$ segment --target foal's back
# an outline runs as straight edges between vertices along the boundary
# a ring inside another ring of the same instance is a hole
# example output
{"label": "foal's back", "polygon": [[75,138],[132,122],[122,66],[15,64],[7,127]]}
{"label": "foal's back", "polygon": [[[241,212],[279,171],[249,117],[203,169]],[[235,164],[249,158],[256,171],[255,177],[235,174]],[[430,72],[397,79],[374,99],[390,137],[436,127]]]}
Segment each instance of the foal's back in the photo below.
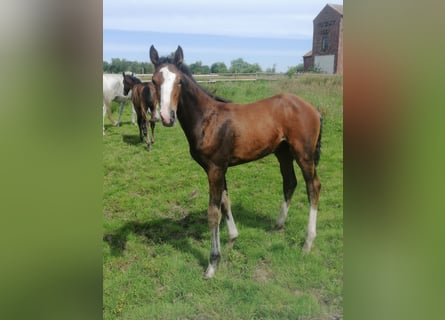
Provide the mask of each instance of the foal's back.
{"label": "foal's back", "polygon": [[198,147],[212,160],[217,149],[225,149],[224,156],[230,166],[255,160],[274,152],[284,140],[292,145],[294,150],[300,154],[313,154],[320,128],[320,117],[318,111],[310,104],[297,96],[289,94],[279,94],[272,97],[246,104],[220,103],[213,108],[208,109],[204,116],[203,127],[204,135]]}
{"label": "foal's back", "polygon": [[140,106],[140,107],[144,106],[145,110],[150,107],[151,110],[152,108],[155,103],[154,102],[155,97],[156,97],[153,84],[150,82],[143,82],[134,85],[132,91],[133,91],[132,96],[132,100],[134,104]]}
{"label": "foal's back", "polygon": [[286,139],[288,137],[297,136],[313,140],[313,137],[318,137],[320,125],[320,116],[317,110],[311,104],[299,97],[291,94],[282,93],[262,100],[245,104],[235,104],[231,103],[225,104],[223,108],[225,109],[229,118],[231,119],[232,125],[240,137],[244,136],[248,138],[252,138],[252,132],[255,132],[255,136],[260,140],[267,140],[269,144],[274,144]]}

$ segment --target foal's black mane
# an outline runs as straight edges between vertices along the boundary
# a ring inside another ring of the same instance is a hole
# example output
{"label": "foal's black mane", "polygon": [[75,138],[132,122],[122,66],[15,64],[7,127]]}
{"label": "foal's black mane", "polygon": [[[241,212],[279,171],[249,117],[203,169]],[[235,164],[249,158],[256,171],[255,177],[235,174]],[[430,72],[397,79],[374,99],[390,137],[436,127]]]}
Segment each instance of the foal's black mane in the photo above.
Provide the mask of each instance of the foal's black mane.
{"label": "foal's black mane", "polygon": [[134,76],[129,74],[125,74],[124,77],[124,78],[126,77],[130,78],[133,82],[134,81],[135,84],[137,84],[141,83],[141,80],[138,78]]}
{"label": "foal's black mane", "polygon": [[160,56],[158,65],[167,64],[172,64],[176,66],[180,71],[191,79],[205,94],[214,99],[220,102],[222,102],[227,103],[232,101],[220,97],[211,93],[198,84],[194,78],[191,69],[185,63],[181,63],[180,65],[175,64],[174,59],[171,57],[161,57]]}

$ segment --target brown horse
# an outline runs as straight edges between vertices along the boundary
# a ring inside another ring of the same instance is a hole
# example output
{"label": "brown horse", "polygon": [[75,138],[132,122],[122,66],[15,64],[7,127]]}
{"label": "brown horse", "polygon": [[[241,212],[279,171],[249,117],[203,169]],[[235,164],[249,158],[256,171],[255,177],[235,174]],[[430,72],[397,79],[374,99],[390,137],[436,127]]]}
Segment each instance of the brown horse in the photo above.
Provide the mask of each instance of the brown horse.
{"label": "brown horse", "polygon": [[[154,144],[154,136],[155,122],[158,120],[157,113],[158,100],[155,92],[155,88],[153,84],[149,82],[143,82],[135,76],[123,73],[123,84],[124,86],[123,91],[124,95],[128,95],[128,91],[132,90],[131,98],[137,115],[137,121],[139,129],[140,140],[142,141],[146,138],[147,149],[150,150],[152,142]],[[150,121],[149,119],[151,130],[151,138],[148,137],[147,132],[147,112],[150,112],[151,116]]]}
{"label": "brown horse", "polygon": [[207,173],[209,185],[209,196],[208,219],[211,235],[211,248],[209,265],[205,273],[205,278],[212,278],[221,256],[220,250],[219,227],[222,214],[226,217],[230,246],[237,237],[238,233],[232,214],[225,176],[228,167],[259,159],[273,152],[278,159],[283,180],[283,190],[284,198],[276,224],[279,229],[283,227],[292,197],[297,184],[293,164],[294,159],[301,169],[305,180],[310,207],[307,235],[303,249],[309,252],[316,234],[316,221],[319,194],[321,186],[316,173],[316,166],[320,157],[322,119],[319,113],[307,102],[296,96],[288,94],[281,94],[256,102],[245,104],[226,103],[205,92],[189,75],[181,71],[183,67],[183,50],[179,45],[173,58],[159,58],[157,50],[151,45],[149,57],[156,68],[152,78],[160,103],[160,116],[164,126],[173,126],[177,117],[189,142],[191,155]]}

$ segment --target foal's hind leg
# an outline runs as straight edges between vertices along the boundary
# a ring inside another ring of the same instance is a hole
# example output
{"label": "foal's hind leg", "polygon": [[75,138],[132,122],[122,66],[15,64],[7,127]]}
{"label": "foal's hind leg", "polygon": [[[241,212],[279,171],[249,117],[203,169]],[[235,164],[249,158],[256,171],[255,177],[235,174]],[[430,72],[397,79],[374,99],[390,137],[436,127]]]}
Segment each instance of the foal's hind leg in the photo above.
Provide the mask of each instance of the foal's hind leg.
{"label": "foal's hind leg", "polygon": [[144,122],[145,122],[141,115],[138,114],[137,120],[138,124],[139,133],[140,141],[142,142],[144,139]]}
{"label": "foal's hind leg", "polygon": [[204,277],[208,279],[212,278],[215,272],[221,257],[220,246],[219,228],[221,217],[221,213],[222,195],[224,190],[225,170],[214,166],[207,171],[209,183],[209,196],[208,219],[209,226],[211,234],[211,248],[209,261],[209,265],[205,273]]}
{"label": "foal's hind leg", "polygon": [[152,145],[155,141],[154,137],[155,121],[152,116],[152,118],[148,121],[150,122],[151,133],[151,137],[150,139]]}
{"label": "foal's hind leg", "polygon": [[318,206],[318,202],[321,185],[316,173],[315,164],[311,158],[310,160],[300,159],[298,162],[302,170],[303,175],[305,180],[308,198],[310,205],[310,210],[307,229],[307,234],[303,250],[307,252],[311,251],[312,243],[316,236],[316,225]]}
{"label": "foal's hind leg", "polygon": [[283,143],[277,150],[275,154],[280,164],[280,169],[283,181],[283,193],[284,197],[279,216],[276,221],[275,228],[281,229],[284,225],[285,221],[287,217],[290,204],[293,194],[297,185],[297,182],[293,166],[294,159],[290,151],[288,144]]}
{"label": "foal's hind leg", "polygon": [[143,134],[145,138],[146,146],[147,150],[150,150],[151,148],[151,140],[149,135],[147,131],[147,122],[149,122],[145,119],[143,122],[144,126],[143,127]]}
{"label": "foal's hind leg", "polygon": [[238,236],[238,231],[236,226],[232,215],[230,199],[229,199],[226,182],[224,179],[224,190],[222,194],[222,202],[221,206],[222,214],[225,216],[226,220],[228,234],[229,240],[228,247],[232,247],[234,243]]}

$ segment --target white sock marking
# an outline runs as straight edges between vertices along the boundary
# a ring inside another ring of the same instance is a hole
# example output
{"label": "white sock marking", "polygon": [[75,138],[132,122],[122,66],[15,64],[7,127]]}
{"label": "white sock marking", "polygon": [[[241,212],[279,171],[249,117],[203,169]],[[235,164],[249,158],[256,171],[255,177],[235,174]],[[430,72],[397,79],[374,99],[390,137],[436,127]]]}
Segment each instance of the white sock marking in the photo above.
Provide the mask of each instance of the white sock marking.
{"label": "white sock marking", "polygon": [[227,192],[225,191],[224,191],[222,196],[224,204],[227,210],[227,214],[226,223],[228,232],[229,240],[233,240],[237,238],[238,236],[238,231],[233,218],[231,208],[230,201],[228,198]]}
{"label": "white sock marking", "polygon": [[281,228],[282,227],[283,227],[288,214],[289,206],[287,202],[285,201],[283,201],[280,211],[280,213],[279,217],[278,217],[276,222],[276,226]]}
{"label": "white sock marking", "polygon": [[308,235],[308,239],[309,237],[311,241],[315,238],[316,234],[316,225],[317,213],[317,209],[311,207],[309,216],[308,227],[308,231],[307,229]]}
{"label": "white sock marking", "polygon": [[312,207],[311,207],[309,215],[309,218],[307,230],[307,235],[305,243],[303,248],[305,252],[309,252],[311,249],[312,243],[316,236],[316,229],[317,209]]}

